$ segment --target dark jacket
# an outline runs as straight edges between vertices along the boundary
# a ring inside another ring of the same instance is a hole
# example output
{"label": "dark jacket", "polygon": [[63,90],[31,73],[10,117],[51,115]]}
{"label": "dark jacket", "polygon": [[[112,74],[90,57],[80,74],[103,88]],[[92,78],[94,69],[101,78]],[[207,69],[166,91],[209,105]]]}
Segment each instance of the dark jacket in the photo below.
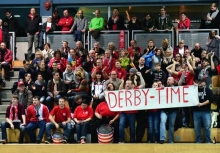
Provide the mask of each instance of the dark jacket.
{"label": "dark jacket", "polygon": [[[3,24],[7,29],[8,31],[17,33],[19,31],[19,27],[20,27],[18,22],[16,18],[13,16],[11,18],[7,18],[7,17],[4,19]],[[7,25],[4,24],[7,23]]]}
{"label": "dark jacket", "polygon": [[166,16],[164,20],[164,24],[162,26],[162,21],[161,16],[158,17],[155,22],[155,28],[154,29],[162,30],[169,29],[170,30],[173,26],[171,18],[167,15]]}
{"label": "dark jacket", "polygon": [[149,19],[148,21],[145,19],[142,20],[141,25],[142,30],[149,31],[149,29],[154,27],[155,25],[155,23],[154,19],[150,18],[152,19]]}
{"label": "dark jacket", "polygon": [[155,82],[156,81],[160,81],[164,84],[166,80],[166,74],[163,70],[157,71],[156,70],[152,72],[152,74]]}
{"label": "dark jacket", "polygon": [[[63,80],[59,79],[59,82],[57,86],[57,91],[59,91],[59,95],[65,95],[66,93],[66,86]],[[47,85],[47,93],[48,95],[53,94],[54,85],[53,80],[52,78],[51,81],[50,79]]]}
{"label": "dark jacket", "polygon": [[42,27],[42,20],[40,16],[41,15],[36,14],[33,19],[33,21],[30,16],[29,14],[26,20],[26,25],[25,23],[26,27],[26,33],[32,34],[32,35],[36,33],[36,32],[40,32]]}
{"label": "dark jacket", "polygon": [[8,30],[6,30],[8,29],[2,26],[2,41],[7,44],[8,43],[10,39]]}
{"label": "dark jacket", "polygon": [[[33,96],[31,91],[26,89],[25,88],[23,95],[24,97],[22,101],[20,99],[19,102],[20,103],[23,105],[24,109],[25,109],[32,104],[32,100]],[[15,94],[19,96],[19,90],[18,89],[12,94]]]}
{"label": "dark jacket", "polygon": [[[56,26],[55,23],[51,23],[51,27],[49,31],[49,32],[54,31],[56,30]],[[46,22],[44,23],[43,23],[41,31],[44,32],[46,32],[47,26],[47,22]]]}
{"label": "dark jacket", "polygon": [[[116,31],[117,30],[125,30],[126,29],[124,25],[124,17],[120,15],[117,17],[119,18],[116,23],[117,27]],[[109,30],[113,30],[114,19],[113,21],[111,16],[108,21],[108,24]]]}
{"label": "dark jacket", "polygon": [[128,23],[128,30],[141,30],[141,22],[137,19],[135,23],[134,22],[133,24],[131,19]]}
{"label": "dark jacket", "polygon": [[[34,85],[36,88],[37,89],[33,90],[33,95],[36,96],[34,95],[42,97],[40,96],[46,96],[47,94],[46,88],[47,90],[46,82],[44,81],[41,83],[40,83],[36,80],[34,84]],[[41,89],[44,87],[44,90]]]}
{"label": "dark jacket", "polygon": [[[25,115],[25,111],[23,105],[19,103],[18,104],[18,119],[22,121],[23,123],[22,116],[23,115]],[[6,110],[6,112],[5,117],[8,118],[10,117],[10,113],[11,105],[9,105]]]}
{"label": "dark jacket", "polygon": [[[39,70],[35,72],[37,73],[35,74],[40,74],[38,73],[42,74],[43,79],[47,82],[52,78],[52,73],[50,71],[46,70],[42,71]],[[36,75],[35,80],[37,80],[37,75]]]}
{"label": "dark jacket", "polygon": [[29,68],[28,71],[24,71],[26,70],[23,68],[19,70],[19,74],[18,81],[21,79],[25,80],[24,74],[25,76],[26,73],[30,73],[31,74],[31,78],[33,82],[35,79],[35,71],[33,69]]}

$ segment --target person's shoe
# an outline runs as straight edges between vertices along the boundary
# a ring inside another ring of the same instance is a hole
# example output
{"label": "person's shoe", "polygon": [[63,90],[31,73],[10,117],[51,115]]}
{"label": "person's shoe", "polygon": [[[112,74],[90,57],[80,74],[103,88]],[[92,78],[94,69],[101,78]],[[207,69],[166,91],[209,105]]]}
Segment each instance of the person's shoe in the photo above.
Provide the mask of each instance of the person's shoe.
{"label": "person's shoe", "polygon": [[39,138],[36,140],[37,144],[40,144],[41,142],[41,140]]}
{"label": "person's shoe", "polygon": [[51,142],[47,140],[46,139],[45,144],[51,144]]}
{"label": "person's shoe", "polygon": [[65,140],[64,138],[61,142],[64,144],[68,143],[67,142],[66,138]]}
{"label": "person's shoe", "polygon": [[124,144],[124,142],[119,142],[119,144]]}
{"label": "person's shoe", "polygon": [[81,139],[81,144],[85,144],[85,140],[83,139]]}
{"label": "person's shoe", "polygon": [[2,144],[6,144],[6,140],[2,140]]}
{"label": "person's shoe", "polygon": [[160,140],[160,144],[164,144],[164,140]]}

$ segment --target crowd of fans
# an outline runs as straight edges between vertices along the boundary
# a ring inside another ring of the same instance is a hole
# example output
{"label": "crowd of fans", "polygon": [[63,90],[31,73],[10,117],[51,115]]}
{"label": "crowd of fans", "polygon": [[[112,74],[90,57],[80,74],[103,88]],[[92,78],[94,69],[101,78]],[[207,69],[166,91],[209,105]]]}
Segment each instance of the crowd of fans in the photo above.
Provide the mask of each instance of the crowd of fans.
{"label": "crowd of fans", "polygon": [[[210,105],[212,101],[212,75],[218,75],[219,53],[219,42],[220,38],[214,30],[210,31],[207,41],[207,49],[201,47],[199,41],[191,51],[182,39],[177,46],[170,46],[168,41],[165,37],[162,42],[161,46],[155,46],[152,39],[148,40],[145,48],[140,48],[137,44],[136,40],[131,40],[129,48],[121,50],[117,49],[113,42],[109,42],[107,49],[103,50],[98,42],[94,42],[94,48],[88,51],[83,46],[81,40],[81,34],[87,30],[87,21],[83,14],[82,10],[78,10],[78,18],[75,19],[68,14],[68,10],[64,10],[64,17],[59,19],[55,10],[53,18],[49,17],[46,23],[43,24],[41,32],[41,19],[36,13],[34,8],[31,8],[31,12],[27,19],[27,35],[30,43],[28,49],[29,59],[32,52],[32,45],[34,40],[36,51],[34,60],[27,59],[23,61],[24,68],[20,69],[18,81],[13,85],[12,92],[12,104],[7,108],[6,121],[1,123],[2,133],[2,144],[7,142],[6,128],[17,128],[21,131],[19,143],[23,143],[24,132],[26,130],[30,138],[31,143],[41,143],[45,130],[47,139],[45,143],[52,143],[51,129],[64,128],[64,136],[63,143],[68,143],[73,126],[77,135],[77,142],[82,144],[86,143],[86,136],[90,128],[92,144],[98,142],[96,129],[101,125],[108,124],[114,127],[114,143],[124,143],[125,139],[125,133],[124,128],[129,125],[130,131],[130,143],[138,143],[142,142],[146,126],[148,127],[148,133],[147,142],[152,143],[163,143],[166,139],[166,124],[168,124],[168,142],[173,144],[174,138],[175,122],[178,118],[179,111],[183,112],[181,127],[190,127],[190,113],[192,111],[197,143],[201,143],[201,123],[206,133],[206,143],[211,143],[210,132],[211,122]],[[141,89],[144,88],[156,88],[178,86],[183,86],[186,85],[198,85],[199,97],[198,106],[187,108],[177,108],[115,112],[111,112],[105,100],[104,91]],[[44,44],[44,50],[38,49],[38,35],[60,27],[62,31],[71,31],[75,34],[76,48],[70,48],[67,41],[62,41],[62,47],[54,51],[51,47],[49,43]],[[172,28],[171,18],[166,15],[165,8],[161,8],[161,16],[156,20],[152,20],[148,13],[145,19],[139,25],[149,31],[156,30],[168,30]],[[116,7],[107,23],[110,30],[124,30],[124,26],[123,17],[119,15],[119,11]],[[95,39],[99,36],[99,31],[103,29],[104,25],[104,19],[99,17],[100,11],[96,10],[95,15],[88,28]],[[6,42],[1,42],[1,66],[10,65],[12,55],[6,57],[8,50],[6,47]],[[188,24],[189,19],[184,17],[186,13],[181,13],[182,20],[176,20],[179,24],[179,28],[189,29],[189,25],[185,26],[185,20]],[[206,25],[214,23],[212,12],[217,9],[216,5],[212,4]],[[134,30],[137,26],[136,17],[133,15],[127,29]],[[10,80],[9,71],[5,68],[6,71],[5,80]],[[40,127],[40,131],[36,138],[33,130]],[[65,101],[68,102],[70,109],[65,106]]]}

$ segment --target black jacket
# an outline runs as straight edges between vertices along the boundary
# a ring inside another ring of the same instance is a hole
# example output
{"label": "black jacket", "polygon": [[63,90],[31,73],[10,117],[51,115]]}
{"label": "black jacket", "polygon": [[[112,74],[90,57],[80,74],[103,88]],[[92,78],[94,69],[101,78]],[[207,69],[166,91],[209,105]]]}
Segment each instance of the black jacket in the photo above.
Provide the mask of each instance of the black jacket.
{"label": "black jacket", "polygon": [[[17,33],[19,31],[19,27],[20,27],[18,22],[16,18],[13,16],[11,18],[7,18],[7,17],[4,19],[3,24],[7,29],[8,31]],[[4,24],[7,23],[7,25]]]}
{"label": "black jacket", "polygon": [[142,30],[149,31],[149,29],[154,27],[155,25],[155,23],[154,19],[150,18],[152,19],[149,19],[148,21],[145,19],[142,20],[141,25]]}
{"label": "black jacket", "polygon": [[[116,23],[117,27],[116,31],[117,30],[125,30],[126,29],[124,25],[124,17],[120,15],[118,16],[119,18]],[[111,16],[108,21],[108,24],[109,30],[113,30],[112,29],[114,23],[114,19],[113,21]]]}
{"label": "black jacket", "polygon": [[[55,23],[51,23],[51,29],[48,31],[55,31],[56,30],[56,26]],[[46,27],[47,29],[46,25],[47,27],[47,22],[45,22],[42,26],[42,30],[40,31],[45,32],[46,32]]]}
{"label": "black jacket", "polygon": [[26,33],[33,34],[37,33],[35,32],[40,32],[42,27],[42,20],[40,15],[36,14],[34,18],[33,19],[32,21],[30,16],[29,14],[26,20],[26,25],[25,23],[26,27]]}
{"label": "black jacket", "polygon": [[131,19],[128,23],[128,30],[141,30],[141,22],[137,19],[135,23],[134,22],[133,24]]}

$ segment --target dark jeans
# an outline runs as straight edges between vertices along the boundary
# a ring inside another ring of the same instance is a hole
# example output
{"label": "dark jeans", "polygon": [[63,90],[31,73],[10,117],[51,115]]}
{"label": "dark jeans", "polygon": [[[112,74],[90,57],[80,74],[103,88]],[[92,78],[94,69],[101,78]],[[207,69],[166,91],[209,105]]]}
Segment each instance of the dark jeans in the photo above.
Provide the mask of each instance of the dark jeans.
{"label": "dark jeans", "polygon": [[88,126],[90,125],[90,121],[86,122],[85,122],[81,124],[77,124],[75,125],[76,129],[77,138],[77,142],[80,142],[81,139],[86,139],[87,134],[88,130]]}
{"label": "dark jeans", "polygon": [[46,121],[44,120],[36,122],[30,122],[27,126],[26,128],[29,136],[30,138],[31,143],[36,143],[36,139],[35,130],[38,128],[40,128],[39,135],[38,133],[37,139],[38,139],[42,140],[45,130]]}
{"label": "dark jeans", "polygon": [[5,63],[1,65],[1,68],[4,68],[5,75],[4,78],[6,80],[10,80],[10,76],[9,71],[10,73],[10,67],[9,63]]}
{"label": "dark jeans", "polygon": [[35,53],[36,51],[39,46],[39,35],[34,34],[30,34],[27,36],[28,40],[28,59],[31,59],[32,51],[33,43],[34,41]]}
{"label": "dark jeans", "polygon": [[190,113],[189,109],[191,108],[189,107],[183,107],[182,110],[183,118],[182,116],[182,121],[183,125],[189,125]]}
{"label": "dark jeans", "polygon": [[[21,127],[19,126],[23,123],[13,123],[15,129],[20,129],[20,132],[19,143],[23,143],[24,136],[25,132],[25,126],[21,126]],[[11,128],[9,123],[4,121],[1,123],[2,138],[2,140],[6,140],[7,142],[7,137],[6,128]]]}
{"label": "dark jeans", "polygon": [[[48,107],[49,111],[51,111],[53,107],[54,103],[53,102],[54,98],[50,96],[48,96],[45,101],[45,105]],[[55,97],[55,101],[58,106],[58,101],[61,96],[62,95],[58,95]]]}
{"label": "dark jeans", "polygon": [[[109,124],[110,120],[111,120],[115,117],[102,117],[102,119],[96,119],[92,122],[91,141],[93,143],[98,143],[97,129],[102,125],[107,124]],[[114,133],[113,135],[114,141],[112,142],[117,143],[119,142],[119,120],[116,120],[116,122],[115,120],[111,126],[114,128]]]}
{"label": "dark jeans", "polygon": [[[70,136],[71,130],[72,128],[70,123],[68,123],[64,126],[62,123],[58,123],[60,128],[63,128],[64,130],[64,136],[67,141],[69,137]],[[46,124],[46,134],[47,138],[51,139],[51,129],[56,129],[56,126],[51,122],[50,122]]]}
{"label": "dark jeans", "polygon": [[155,142],[159,142],[160,140],[160,136],[159,132],[160,128],[159,130],[160,124],[160,112],[158,111],[156,112],[147,112],[148,128],[148,137],[147,141],[152,143],[153,141],[154,143],[153,139],[153,135],[155,139]]}
{"label": "dark jeans", "polygon": [[74,33],[74,37],[75,39],[74,40],[75,42],[80,41],[82,42],[82,32],[79,30],[75,30]]}
{"label": "dark jeans", "polygon": [[141,141],[142,143],[142,139],[144,135],[145,131],[146,116],[146,111],[144,110],[139,110],[136,116],[137,123],[136,132],[136,142],[140,143]]}

